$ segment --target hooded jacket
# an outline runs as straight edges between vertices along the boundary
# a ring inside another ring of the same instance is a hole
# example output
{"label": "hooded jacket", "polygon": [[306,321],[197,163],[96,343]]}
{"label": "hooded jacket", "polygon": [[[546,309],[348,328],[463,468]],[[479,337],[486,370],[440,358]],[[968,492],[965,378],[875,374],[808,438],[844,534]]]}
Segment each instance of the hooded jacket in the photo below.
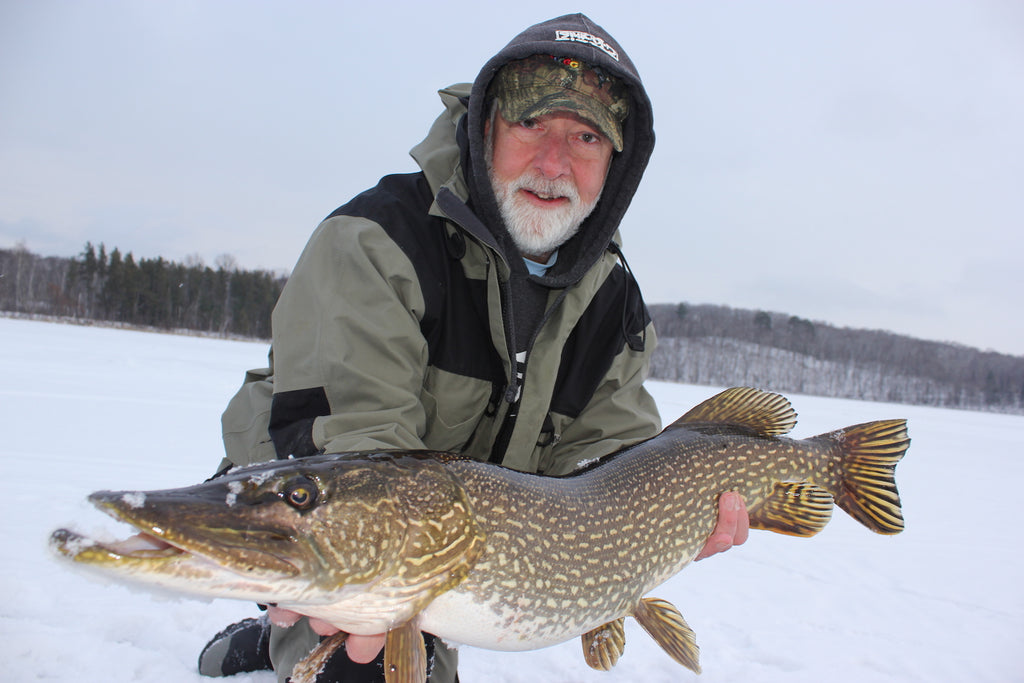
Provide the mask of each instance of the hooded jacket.
{"label": "hooded jacket", "polygon": [[[409,449],[451,450],[525,471],[565,475],[580,464],[653,436],[661,428],[655,404],[643,386],[656,338],[636,282],[620,262],[617,231],[655,144],[650,105],[634,66],[614,39],[583,15],[577,13],[539,24],[521,33],[484,66],[472,85],[458,85],[439,91],[445,108],[424,141],[411,150],[421,172],[389,176],[328,216],[312,235],[274,310],[270,368],[251,372],[222,417],[228,466],[321,452]],[[499,215],[484,162],[484,127],[489,108],[484,93],[501,65],[534,54],[572,57],[612,72],[629,85],[631,111],[623,124],[624,151],[614,154],[601,200],[574,237],[560,248],[557,262],[544,278],[529,274]]]}

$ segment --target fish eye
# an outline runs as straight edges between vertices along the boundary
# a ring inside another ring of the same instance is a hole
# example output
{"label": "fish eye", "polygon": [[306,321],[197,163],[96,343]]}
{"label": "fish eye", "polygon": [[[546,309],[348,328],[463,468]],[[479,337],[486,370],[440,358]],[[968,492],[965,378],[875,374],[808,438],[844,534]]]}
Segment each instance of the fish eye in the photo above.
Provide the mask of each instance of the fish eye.
{"label": "fish eye", "polygon": [[283,491],[283,497],[286,502],[294,508],[301,511],[305,511],[311,509],[316,503],[318,496],[318,489],[315,483],[307,477],[297,477],[288,482]]}

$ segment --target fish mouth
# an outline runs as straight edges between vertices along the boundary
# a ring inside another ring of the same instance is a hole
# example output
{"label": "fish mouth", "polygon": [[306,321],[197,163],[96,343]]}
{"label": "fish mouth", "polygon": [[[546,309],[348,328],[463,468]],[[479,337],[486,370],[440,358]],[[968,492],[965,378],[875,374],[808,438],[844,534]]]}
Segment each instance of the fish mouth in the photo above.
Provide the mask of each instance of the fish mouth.
{"label": "fish mouth", "polygon": [[90,564],[104,564],[128,561],[141,561],[157,563],[181,559],[198,557],[184,549],[173,545],[144,532],[120,541],[101,541],[86,536],[72,530],[62,528],[53,532],[50,539],[51,545],[58,553],[73,560]]}
{"label": "fish mouth", "polygon": [[162,574],[180,573],[203,574],[228,571],[251,579],[296,577],[301,569],[284,551],[292,539],[287,531],[251,525],[236,527],[223,520],[219,525],[216,510],[185,511],[175,504],[176,500],[149,494],[101,491],[89,496],[89,501],[104,513],[135,528],[139,533],[124,539],[112,541],[94,539],[69,529],[59,529],[51,535],[50,545],[59,554],[78,563],[111,569]]}

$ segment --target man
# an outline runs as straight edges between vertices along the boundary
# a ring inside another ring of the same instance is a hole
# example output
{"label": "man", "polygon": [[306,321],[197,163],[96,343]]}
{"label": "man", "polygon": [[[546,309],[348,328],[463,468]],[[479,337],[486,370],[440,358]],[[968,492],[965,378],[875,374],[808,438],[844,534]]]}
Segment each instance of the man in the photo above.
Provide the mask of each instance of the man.
{"label": "man", "polygon": [[[651,106],[632,62],[612,37],[582,14],[564,16],[527,29],[485,65],[473,84],[440,91],[445,109],[424,141],[411,151],[422,172],[391,176],[331,214],[314,232],[274,310],[271,368],[251,374],[224,414],[225,469],[274,458],[381,449],[428,449],[457,452],[524,471],[561,476],[589,461],[654,436],[661,427],[655,403],[643,386],[656,337],[636,283],[622,261],[617,230],[654,148]],[[266,665],[260,620],[250,620],[216,636],[200,657],[200,670],[209,675],[225,675]],[[270,607],[269,657],[280,681],[332,626]],[[379,655],[383,636],[351,636],[318,681],[383,681]],[[724,495],[720,522],[702,557],[745,540],[746,526],[741,499]],[[425,634],[433,655],[432,682],[456,681],[456,652]]]}

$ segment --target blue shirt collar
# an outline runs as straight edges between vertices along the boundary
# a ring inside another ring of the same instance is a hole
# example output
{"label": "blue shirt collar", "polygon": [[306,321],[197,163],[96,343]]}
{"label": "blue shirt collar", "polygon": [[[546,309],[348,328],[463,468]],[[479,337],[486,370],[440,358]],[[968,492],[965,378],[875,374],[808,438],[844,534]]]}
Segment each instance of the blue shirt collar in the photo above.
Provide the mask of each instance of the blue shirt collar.
{"label": "blue shirt collar", "polygon": [[524,260],[530,274],[537,276],[544,276],[550,267],[551,267],[557,262],[558,250],[555,250],[546,263],[539,263],[526,258]]}

